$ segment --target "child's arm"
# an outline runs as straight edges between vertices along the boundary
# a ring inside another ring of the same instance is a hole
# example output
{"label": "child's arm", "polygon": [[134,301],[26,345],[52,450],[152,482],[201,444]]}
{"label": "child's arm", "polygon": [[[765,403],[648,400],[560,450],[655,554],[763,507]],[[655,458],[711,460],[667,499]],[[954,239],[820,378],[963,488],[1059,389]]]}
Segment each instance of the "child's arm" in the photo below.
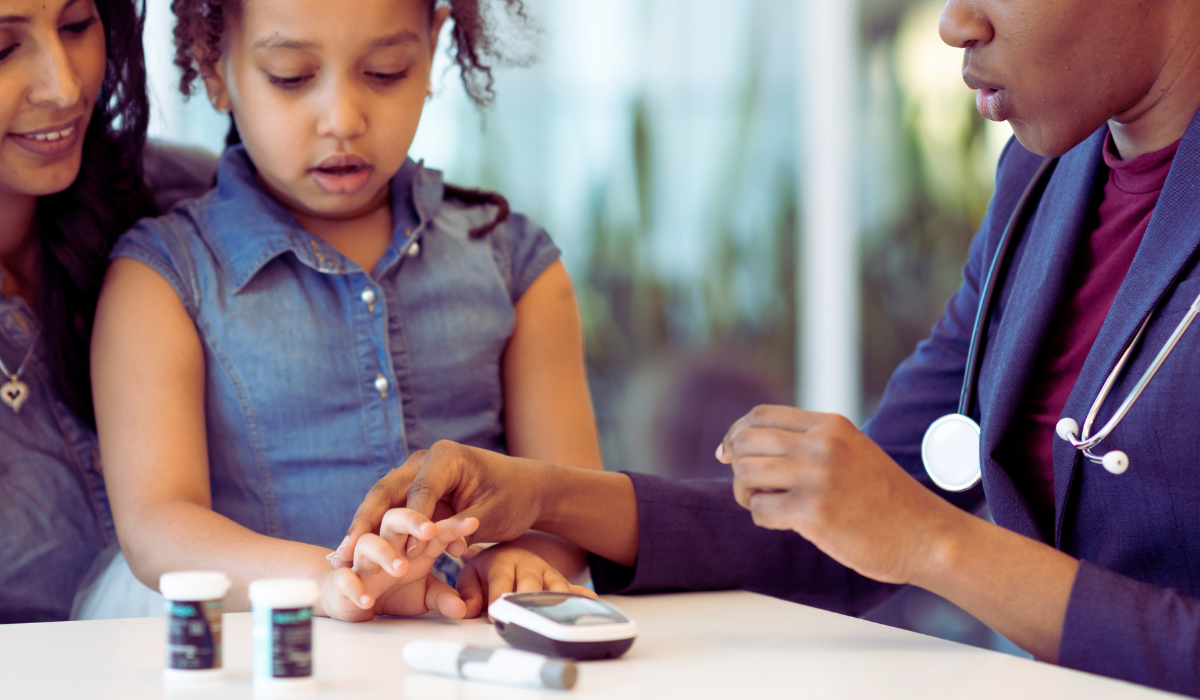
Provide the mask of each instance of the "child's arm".
{"label": "child's arm", "polygon": [[[596,425],[587,382],[581,321],[573,285],[562,263],[557,262],[546,268],[515,305],[516,323],[503,360],[507,446],[511,455],[599,470],[603,468]],[[505,547],[521,547],[529,550],[570,579],[577,581],[586,571],[587,559],[584,550],[563,540],[539,533],[532,533]],[[477,612],[475,605],[484,603],[459,586],[471,615]],[[489,564],[509,561],[512,557],[498,557],[499,551],[486,559]],[[503,574],[503,580],[514,580],[512,591],[516,590],[515,577]],[[503,592],[492,590],[491,600]]]}
{"label": "child's arm", "polygon": [[[326,559],[327,549],[258,534],[212,511],[205,423],[205,360],[197,329],[172,286],[150,266],[128,259],[117,259],[109,269],[97,312],[92,347],[92,376],[104,474],[119,540],[134,574],[149,587],[156,588],[160,574],[170,571],[206,569],[226,572],[235,582],[226,602],[228,611],[249,611],[247,588],[251,580],[266,577],[293,576],[321,580],[323,596],[316,612],[351,619],[369,619],[379,590],[371,592],[351,570],[332,571]],[[396,575],[408,574],[408,564],[385,542],[365,547],[363,555]],[[429,524],[416,535],[425,540],[434,538],[434,528]]]}

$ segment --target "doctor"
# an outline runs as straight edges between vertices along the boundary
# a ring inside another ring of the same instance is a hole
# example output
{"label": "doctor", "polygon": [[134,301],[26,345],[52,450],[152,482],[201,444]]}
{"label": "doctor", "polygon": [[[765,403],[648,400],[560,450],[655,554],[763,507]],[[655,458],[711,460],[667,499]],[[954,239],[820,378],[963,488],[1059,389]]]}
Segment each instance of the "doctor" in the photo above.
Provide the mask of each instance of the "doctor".
{"label": "doctor", "polygon": [[[1009,121],[1017,135],[1001,156],[994,199],[971,248],[963,283],[929,337],[894,374],[879,410],[861,432],[842,417],[782,407],[760,407],[731,427],[717,455],[733,469],[735,483],[674,482],[643,475],[606,473],[513,459],[445,443],[417,456],[382,481],[365,500],[341,554],[348,555],[357,536],[373,527],[387,508],[405,503],[430,515],[439,500],[480,519],[479,541],[510,539],[531,526],[570,539],[594,553],[593,572],[601,592],[747,588],[851,613],[864,612],[901,584],[919,585],[958,604],[1040,659],[1178,692],[1200,696],[1200,327],[1182,324],[1200,291],[1200,2],[1188,0],[949,0],[939,26],[944,41],[964,49],[963,75],[986,119]],[[957,412],[964,383],[975,398],[966,410],[980,425],[979,448],[962,459],[982,468],[982,486],[952,494],[932,484],[921,460],[922,437],[937,418]],[[1090,454],[1124,453],[1098,465],[1055,432],[1064,417],[1083,427],[1094,404],[1100,406],[1089,436],[1106,425],[1160,354],[1166,358],[1127,413]],[[977,380],[967,382],[968,356],[981,305],[986,313]],[[1012,240],[993,277],[994,298],[980,305],[1001,242]],[[970,515],[986,496],[997,526]],[[1167,339],[1183,329],[1172,350]]]}

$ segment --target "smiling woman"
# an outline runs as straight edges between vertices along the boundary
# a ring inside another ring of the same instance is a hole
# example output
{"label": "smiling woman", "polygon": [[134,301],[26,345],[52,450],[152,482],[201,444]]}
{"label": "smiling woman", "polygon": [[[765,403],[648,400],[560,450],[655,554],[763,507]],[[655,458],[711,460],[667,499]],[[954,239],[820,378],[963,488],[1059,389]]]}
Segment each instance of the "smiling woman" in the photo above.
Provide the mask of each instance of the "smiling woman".
{"label": "smiling woman", "polygon": [[[88,350],[95,308],[112,243],[139,218],[157,211],[143,180],[143,149],[148,112],[141,44],[141,19],[133,0],[0,0],[0,373],[0,528],[0,622],[58,620],[67,618],[78,585],[105,547],[116,541],[98,464],[90,386]],[[187,188],[174,171],[175,184]]]}

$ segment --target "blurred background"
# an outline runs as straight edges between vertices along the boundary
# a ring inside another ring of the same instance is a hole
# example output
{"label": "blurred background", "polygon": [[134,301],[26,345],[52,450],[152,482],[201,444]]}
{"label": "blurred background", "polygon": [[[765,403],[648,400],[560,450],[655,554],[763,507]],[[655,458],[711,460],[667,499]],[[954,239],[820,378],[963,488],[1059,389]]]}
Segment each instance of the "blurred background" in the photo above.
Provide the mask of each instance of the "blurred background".
{"label": "blurred background", "polygon": [[[443,52],[435,69],[434,91],[411,154],[459,185],[494,189],[546,226],[564,253],[583,312],[590,379],[607,468],[683,477],[728,477],[712,454],[728,425],[759,403],[782,403],[845,413],[860,423],[872,413],[893,370],[925,335],[959,282],[967,248],[991,196],[996,160],[1012,131],[981,119],[960,76],[961,53],[942,44],[936,32],[941,0],[525,0],[533,27],[501,21],[510,53],[529,65],[497,70],[495,107],[481,115],[469,101]],[[200,98],[185,102],[178,95],[169,0],[149,0],[146,41],[153,105],[151,136],[220,150],[229,123]],[[870,619],[962,642],[1019,653],[1015,647],[952,605],[915,588],[890,601]]]}

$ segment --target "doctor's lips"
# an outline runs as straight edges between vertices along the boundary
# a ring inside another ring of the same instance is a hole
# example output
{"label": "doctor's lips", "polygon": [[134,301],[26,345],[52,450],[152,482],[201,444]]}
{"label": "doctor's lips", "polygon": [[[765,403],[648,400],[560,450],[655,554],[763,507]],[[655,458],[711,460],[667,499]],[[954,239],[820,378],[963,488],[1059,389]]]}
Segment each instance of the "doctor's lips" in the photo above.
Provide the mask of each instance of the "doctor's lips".
{"label": "doctor's lips", "polygon": [[341,195],[353,194],[363,188],[367,183],[374,171],[374,167],[361,157],[353,154],[334,154],[323,159],[320,164],[309,171],[317,185],[328,194]]}
{"label": "doctor's lips", "polygon": [[73,120],[49,127],[23,132],[10,132],[8,135],[13,142],[30,151],[39,155],[46,156],[60,155],[71,151],[79,141],[79,124],[83,117],[78,117]]}
{"label": "doctor's lips", "polygon": [[962,76],[968,87],[977,91],[976,100],[977,109],[982,116],[989,120],[999,122],[1003,121],[1007,118],[1006,109],[1006,91],[1002,86],[987,82],[965,71]]}

